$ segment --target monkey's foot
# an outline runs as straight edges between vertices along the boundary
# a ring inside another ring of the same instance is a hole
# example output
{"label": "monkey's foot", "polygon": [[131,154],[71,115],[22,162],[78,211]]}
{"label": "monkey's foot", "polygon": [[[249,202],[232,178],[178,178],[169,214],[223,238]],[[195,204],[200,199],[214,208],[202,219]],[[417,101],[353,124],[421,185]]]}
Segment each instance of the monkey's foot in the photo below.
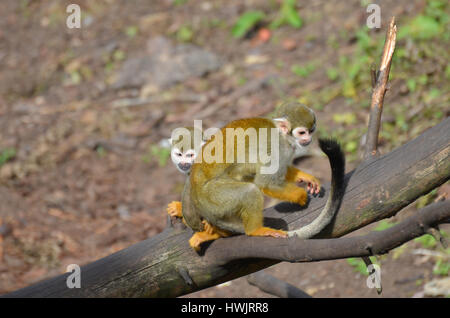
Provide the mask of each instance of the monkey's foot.
{"label": "monkey's foot", "polygon": [[287,236],[287,232],[282,230],[277,230],[267,227],[261,227],[247,234],[250,236],[266,236],[277,237],[286,238]]}
{"label": "monkey's foot", "polygon": [[193,235],[189,241],[189,244],[194,250],[199,251],[200,249],[200,245],[205,242],[215,240],[221,237],[216,233],[210,234],[204,231],[202,232],[197,232]]}
{"label": "monkey's foot", "polygon": [[230,233],[228,231],[220,229],[217,227],[213,225],[212,225],[205,220],[202,221],[202,222],[204,226],[204,231],[202,232],[205,232],[210,235],[217,234],[221,237],[226,237],[230,236]]}
{"label": "monkey's foot", "polygon": [[182,218],[182,203],[178,201],[173,201],[167,205],[167,212],[170,216]]}

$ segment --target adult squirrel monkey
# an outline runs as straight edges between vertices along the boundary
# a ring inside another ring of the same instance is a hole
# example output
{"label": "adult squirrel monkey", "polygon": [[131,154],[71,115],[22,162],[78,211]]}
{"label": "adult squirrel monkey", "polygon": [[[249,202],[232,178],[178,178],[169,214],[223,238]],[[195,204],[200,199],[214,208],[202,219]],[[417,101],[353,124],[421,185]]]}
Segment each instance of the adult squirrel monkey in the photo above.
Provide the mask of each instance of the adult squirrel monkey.
{"label": "adult squirrel monkey", "polygon": [[[309,192],[317,194],[320,190],[320,183],[316,178],[293,167],[292,162],[294,154],[310,144],[316,121],[314,111],[303,105],[292,101],[279,106],[272,119],[264,118],[251,118],[232,121],[215,134],[202,148],[202,160],[192,165],[189,178],[186,182],[182,200],[183,216],[186,224],[196,232],[188,242],[197,251],[203,242],[234,234],[244,233],[251,236],[266,236],[279,237],[296,236],[307,239],[318,233],[330,222],[340,205],[343,196],[345,159],[338,143],[332,140],[319,140],[320,147],[329,157],[332,170],[332,185],[326,206],[317,218],[310,224],[300,229],[288,232],[263,226],[263,211],[264,195],[303,205],[307,204],[307,192],[302,188],[297,186],[296,182],[303,181],[307,183]],[[233,135],[227,135],[227,131],[255,132],[259,142],[256,147],[250,147],[250,136],[245,136],[240,140]],[[261,158],[262,150],[271,155],[269,160]],[[238,149],[244,152],[244,160],[239,159]],[[255,161],[250,160],[257,153]],[[205,221],[210,225],[205,227]]]}

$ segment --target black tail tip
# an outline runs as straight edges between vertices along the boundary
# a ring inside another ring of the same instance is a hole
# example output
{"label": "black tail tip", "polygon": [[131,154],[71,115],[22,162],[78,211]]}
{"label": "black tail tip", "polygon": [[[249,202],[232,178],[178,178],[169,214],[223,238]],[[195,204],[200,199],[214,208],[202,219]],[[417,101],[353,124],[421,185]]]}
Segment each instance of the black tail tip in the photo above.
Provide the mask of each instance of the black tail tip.
{"label": "black tail tip", "polygon": [[330,158],[330,162],[334,165],[345,167],[345,156],[339,143],[336,139],[330,138],[319,138],[319,145],[322,151]]}
{"label": "black tail tip", "polygon": [[319,145],[322,151],[326,153],[327,154],[331,152],[340,151],[341,151],[341,149],[340,145],[336,139],[330,138],[319,138]]}

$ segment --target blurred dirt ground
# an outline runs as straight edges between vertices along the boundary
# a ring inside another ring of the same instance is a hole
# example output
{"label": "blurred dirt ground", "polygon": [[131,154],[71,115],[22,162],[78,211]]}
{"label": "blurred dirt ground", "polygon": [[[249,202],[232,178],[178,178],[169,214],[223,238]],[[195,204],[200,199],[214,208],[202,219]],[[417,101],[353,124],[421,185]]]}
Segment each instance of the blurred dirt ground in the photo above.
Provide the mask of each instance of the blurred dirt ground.
{"label": "blurred dirt ground", "polygon": [[[399,39],[391,76],[390,89],[386,96],[380,150],[385,153],[406,142],[449,115],[449,5],[438,1],[382,1],[382,31],[364,30],[367,1],[298,1],[296,8],[302,20],[300,29],[285,24],[271,30],[268,23],[279,14],[281,1],[171,0],[145,1],[141,0],[63,1],[5,0],[0,5],[0,295],[63,272],[68,264],[86,264],[157,234],[165,228],[167,203],[180,198],[184,177],[167,160],[167,151],[158,145],[174,128],[193,124],[193,119],[203,119],[203,127],[219,127],[231,119],[268,114],[283,100],[294,98],[311,106],[317,111],[319,135],[334,135],[342,141],[349,161],[348,170],[357,165],[359,144],[366,125],[370,95],[370,63],[379,61],[386,23],[393,14],[397,16],[399,31],[404,26],[410,33]],[[410,242],[380,258],[384,291],[381,297],[422,297],[425,283],[448,276],[448,255],[429,239]],[[380,297],[366,286],[366,277],[347,260],[304,264],[279,264],[267,270],[317,297]],[[189,295],[197,297],[265,297],[269,296],[241,279]],[[265,18],[240,39],[233,37],[230,31],[243,12],[253,10],[265,12]],[[328,162],[313,152],[313,156],[300,161],[297,165],[325,181],[329,179]],[[74,1],[81,6],[82,28],[73,30],[66,27],[66,6]],[[418,202],[422,206],[448,194],[448,183]],[[414,33],[418,16],[427,23],[427,37]],[[389,221],[398,221],[418,208],[416,202]],[[444,258],[413,253],[422,248],[440,252]],[[373,225],[355,234],[375,229]]]}

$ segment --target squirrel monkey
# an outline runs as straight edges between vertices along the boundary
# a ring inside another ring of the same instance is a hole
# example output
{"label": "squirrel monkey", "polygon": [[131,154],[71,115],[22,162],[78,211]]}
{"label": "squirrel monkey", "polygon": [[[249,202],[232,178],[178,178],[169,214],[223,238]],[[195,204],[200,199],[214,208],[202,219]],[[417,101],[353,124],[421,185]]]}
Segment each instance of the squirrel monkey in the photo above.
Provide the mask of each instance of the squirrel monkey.
{"label": "squirrel monkey", "polygon": [[[206,142],[204,138],[203,133],[200,129],[194,127],[182,127],[186,130],[184,134],[180,134],[176,139],[169,138],[169,142],[171,147],[171,159],[173,163],[179,171],[186,175],[189,175],[192,165],[200,150],[201,146],[203,146]],[[167,211],[170,216],[178,217],[182,218],[182,206],[180,201],[173,201],[167,206]],[[201,141],[200,145],[196,147],[195,138],[195,133],[196,129],[198,130],[197,132],[201,137]]]}
{"label": "squirrel monkey", "polygon": [[[187,130],[175,139],[169,138],[169,142],[171,146],[171,159],[173,163],[179,171],[188,176],[192,166],[201,148],[206,142],[207,137],[199,128],[193,127],[182,127]],[[185,223],[182,212],[182,203],[179,201],[173,201],[167,205],[167,212],[170,216],[175,217],[182,218],[183,223]],[[226,233],[209,224],[206,220],[201,220],[204,227],[204,231],[211,235],[215,235],[226,236]],[[201,136],[201,144],[196,146],[195,139],[195,132]]]}
{"label": "squirrel monkey", "polygon": [[[307,239],[318,233],[330,222],[340,205],[343,196],[345,159],[338,143],[332,140],[319,140],[320,146],[329,158],[332,169],[332,185],[326,206],[317,218],[310,224],[297,230],[288,232],[263,226],[263,212],[264,194],[271,197],[303,205],[307,204],[307,192],[302,188],[297,186],[296,182],[305,181],[311,194],[320,192],[320,182],[314,177],[293,167],[292,162],[294,154],[308,146],[311,142],[316,120],[314,112],[304,105],[292,101],[279,106],[272,119],[262,118],[251,118],[232,121],[220,130],[221,134],[217,134],[202,147],[203,160],[192,165],[189,178],[186,182],[182,200],[183,216],[186,224],[196,232],[188,242],[197,251],[203,242],[214,240],[220,237],[244,233],[251,236],[266,236],[279,237],[296,236]],[[244,141],[245,161],[236,160],[239,143],[234,137],[221,139],[218,137],[226,135],[227,129],[241,129],[246,130],[253,127],[259,139],[263,130],[270,130],[271,134],[266,133],[267,141],[253,149]],[[250,162],[249,157],[261,148],[265,148],[273,156],[264,162],[259,156],[255,162]],[[203,159],[209,149],[217,160],[209,162]],[[202,221],[206,221],[217,230],[213,231]],[[278,166],[276,170],[272,171],[274,161]],[[277,139],[278,143],[274,147],[272,141]],[[233,160],[226,160],[229,154]],[[218,148],[211,147],[214,143]],[[223,150],[221,156],[219,147]],[[278,156],[273,157],[278,152]]]}

